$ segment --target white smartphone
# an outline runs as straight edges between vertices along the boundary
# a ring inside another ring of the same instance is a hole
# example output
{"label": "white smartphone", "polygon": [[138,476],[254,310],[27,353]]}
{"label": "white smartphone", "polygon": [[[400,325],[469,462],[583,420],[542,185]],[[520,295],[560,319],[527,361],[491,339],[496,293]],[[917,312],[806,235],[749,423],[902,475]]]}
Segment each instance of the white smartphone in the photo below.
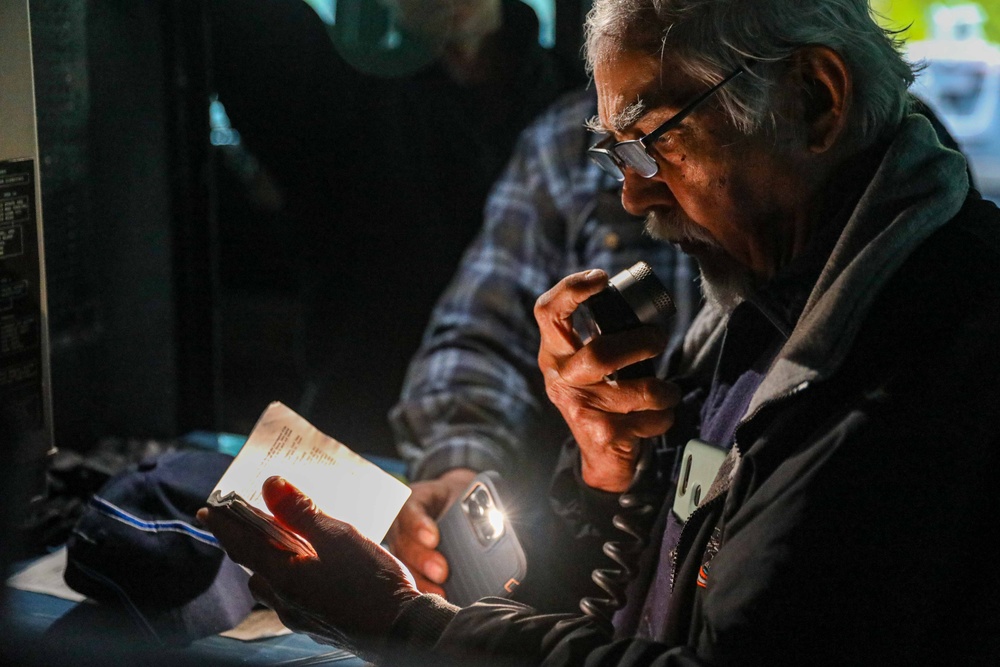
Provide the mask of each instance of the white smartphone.
{"label": "white smartphone", "polygon": [[682,454],[681,465],[673,507],[673,511],[682,522],[686,521],[701,502],[714,481],[719,470],[729,452],[696,439],[692,439],[686,444]]}

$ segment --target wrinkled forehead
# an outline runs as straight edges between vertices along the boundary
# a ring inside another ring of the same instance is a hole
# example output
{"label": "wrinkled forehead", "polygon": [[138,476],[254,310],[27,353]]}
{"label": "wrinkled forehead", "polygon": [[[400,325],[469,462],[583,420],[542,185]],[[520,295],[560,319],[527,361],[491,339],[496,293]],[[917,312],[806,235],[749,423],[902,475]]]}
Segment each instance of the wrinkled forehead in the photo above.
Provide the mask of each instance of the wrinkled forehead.
{"label": "wrinkled forehead", "polygon": [[594,68],[594,78],[598,99],[598,113],[600,121],[606,130],[620,132],[625,130],[647,113],[664,108],[680,108],[697,88],[697,83],[670,65],[669,59],[661,63],[660,56],[631,51],[623,51],[598,61]]}

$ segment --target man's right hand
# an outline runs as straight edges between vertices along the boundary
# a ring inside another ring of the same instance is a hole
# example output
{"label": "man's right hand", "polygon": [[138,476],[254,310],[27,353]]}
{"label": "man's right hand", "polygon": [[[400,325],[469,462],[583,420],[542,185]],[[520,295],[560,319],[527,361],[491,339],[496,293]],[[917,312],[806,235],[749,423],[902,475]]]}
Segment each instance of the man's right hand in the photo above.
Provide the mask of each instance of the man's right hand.
{"label": "man's right hand", "polygon": [[640,439],[658,436],[670,428],[674,420],[674,409],[681,399],[679,388],[671,383],[651,377],[610,382],[606,378],[619,369],[639,361],[655,357],[663,352],[668,342],[667,336],[656,327],[646,326],[624,332],[600,336],[584,345],[572,325],[572,315],[586,299],[602,290],[609,283],[605,271],[593,270],[568,276],[537,299],[534,313],[539,326],[541,339],[538,359],[549,398],[560,411],[571,430],[580,449],[583,481],[591,487],[610,492],[621,493],[627,489],[633,477]]}
{"label": "man's right hand", "polygon": [[389,531],[387,541],[390,551],[406,565],[415,578],[418,589],[423,592],[445,595],[441,586],[448,577],[448,562],[437,549],[440,538],[437,521],[451,502],[467,488],[477,473],[468,469],[453,469],[433,480],[414,482],[411,486],[412,492]]}

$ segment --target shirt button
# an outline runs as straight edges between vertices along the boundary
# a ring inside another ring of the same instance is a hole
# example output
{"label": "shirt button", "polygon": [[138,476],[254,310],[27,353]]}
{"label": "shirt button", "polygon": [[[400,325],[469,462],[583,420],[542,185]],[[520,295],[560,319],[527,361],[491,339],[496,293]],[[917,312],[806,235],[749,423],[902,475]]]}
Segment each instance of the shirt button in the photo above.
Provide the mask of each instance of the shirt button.
{"label": "shirt button", "polygon": [[604,244],[607,249],[612,250],[617,250],[619,247],[621,242],[620,238],[618,234],[614,232],[610,232],[605,235],[604,240]]}

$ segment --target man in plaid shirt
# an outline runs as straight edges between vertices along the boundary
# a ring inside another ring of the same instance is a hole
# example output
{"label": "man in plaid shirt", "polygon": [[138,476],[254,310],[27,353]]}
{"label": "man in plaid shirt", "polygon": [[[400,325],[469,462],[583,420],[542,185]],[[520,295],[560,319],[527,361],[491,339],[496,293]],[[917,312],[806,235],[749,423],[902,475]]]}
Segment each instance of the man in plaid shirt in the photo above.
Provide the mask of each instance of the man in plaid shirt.
{"label": "man in plaid shirt", "polygon": [[[596,113],[596,97],[591,89],[569,94],[553,105],[522,133],[514,154],[487,200],[483,227],[436,306],[419,351],[411,362],[400,401],[390,415],[402,453],[410,464],[413,493],[390,532],[389,541],[395,554],[408,565],[422,590],[441,594],[448,571],[444,557],[436,550],[439,537],[435,520],[480,470],[496,470],[514,485],[530,572],[521,592],[535,605],[575,608],[578,599],[556,600],[559,588],[546,562],[557,550],[532,548],[535,535],[543,536],[548,547],[561,524],[545,520],[550,516],[545,494],[561,444],[571,436],[565,422],[547,397],[537,363],[539,333],[532,311],[536,298],[564,276],[588,268],[602,268],[611,276],[641,259],[648,262],[669,289],[677,305],[672,343],[686,330],[700,303],[695,264],[668,244],[651,239],[644,231],[642,219],[628,215],[621,206],[619,184],[585,156],[593,137],[583,122]],[[589,577],[589,564],[580,564],[579,576]]]}

